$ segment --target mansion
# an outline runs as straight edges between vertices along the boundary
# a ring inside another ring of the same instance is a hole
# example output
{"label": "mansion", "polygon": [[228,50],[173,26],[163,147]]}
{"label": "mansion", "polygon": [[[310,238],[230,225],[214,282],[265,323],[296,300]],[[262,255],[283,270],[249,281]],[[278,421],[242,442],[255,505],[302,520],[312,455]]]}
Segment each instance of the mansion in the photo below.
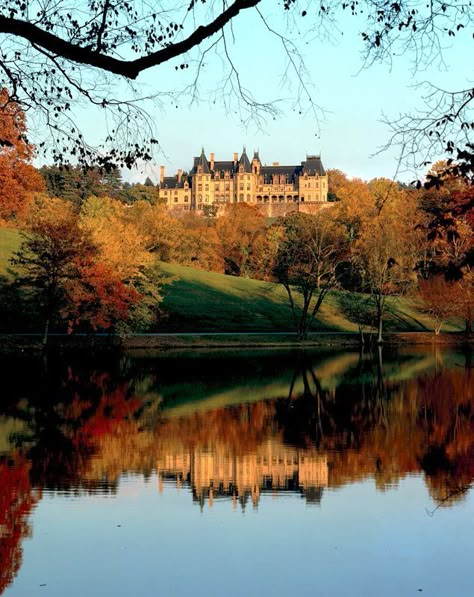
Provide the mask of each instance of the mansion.
{"label": "mansion", "polygon": [[282,166],[276,161],[270,166],[262,165],[258,152],[254,153],[252,160],[248,159],[245,147],[240,157],[235,152],[231,161],[217,161],[212,152],[207,159],[203,148],[200,156],[194,158],[193,166],[189,174],[179,169],[175,176],[166,177],[164,165],[160,167],[159,197],[172,211],[202,211],[213,205],[219,209],[230,203],[243,202],[272,209],[280,207],[285,211],[299,209],[304,208],[319,207],[327,203],[328,181],[320,156],[310,155],[297,166]]}

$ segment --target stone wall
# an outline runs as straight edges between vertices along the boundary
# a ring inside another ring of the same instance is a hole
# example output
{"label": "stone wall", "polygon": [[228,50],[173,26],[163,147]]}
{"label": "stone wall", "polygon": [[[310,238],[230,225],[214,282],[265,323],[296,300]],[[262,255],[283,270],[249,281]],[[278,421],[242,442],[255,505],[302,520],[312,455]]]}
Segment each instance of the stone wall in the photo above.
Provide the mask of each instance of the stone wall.
{"label": "stone wall", "polygon": [[314,214],[322,209],[333,205],[332,203],[322,202],[297,202],[293,203],[275,203],[257,204],[256,206],[263,215],[268,218],[274,218],[283,217],[295,212],[298,212],[310,214]]}
{"label": "stone wall", "polygon": [[[248,204],[257,208],[259,212],[267,218],[275,219],[281,217],[283,217],[295,212],[314,214],[320,210],[331,207],[335,203],[321,202],[316,202],[274,203],[270,203],[258,204],[252,203]],[[168,208],[171,214],[179,217],[191,212],[184,211],[182,207]],[[223,215],[228,204],[222,203],[216,204],[217,208],[217,218]],[[191,214],[204,215],[202,211],[192,210]],[[236,205],[234,202],[232,205]]]}

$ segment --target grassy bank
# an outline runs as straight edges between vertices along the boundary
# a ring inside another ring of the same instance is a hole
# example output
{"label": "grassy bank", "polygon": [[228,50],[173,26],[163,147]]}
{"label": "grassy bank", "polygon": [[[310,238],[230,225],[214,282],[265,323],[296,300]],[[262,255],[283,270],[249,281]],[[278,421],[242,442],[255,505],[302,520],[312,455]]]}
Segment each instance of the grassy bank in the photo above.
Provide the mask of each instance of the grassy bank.
{"label": "grassy bank", "polygon": [[[168,318],[159,326],[162,331],[215,332],[260,332],[293,331],[293,324],[286,294],[281,286],[255,280],[232,277],[210,272],[206,272],[172,264],[163,264],[163,272],[174,277],[174,281],[165,291],[164,309]],[[391,299],[385,323],[386,331],[399,332],[424,332],[432,330],[432,321],[422,313],[416,300],[403,297]],[[357,332],[357,323],[349,318],[341,308],[342,298],[348,293],[332,292],[328,296],[321,308],[318,318],[313,327],[313,331],[336,332]],[[459,331],[459,327],[453,323],[444,327],[443,331]]]}
{"label": "grassy bank", "polygon": [[[294,328],[286,294],[281,286],[250,279],[232,277],[173,264],[162,264],[163,272],[173,281],[164,288],[163,316],[154,332],[235,333],[259,333],[264,335],[273,332],[291,332]],[[432,332],[432,321],[422,313],[416,300],[403,297],[391,299],[385,322],[386,332]],[[332,292],[327,297],[312,329],[316,332],[357,332],[357,323],[345,314],[342,304],[343,297],[347,298],[348,293]],[[17,231],[0,228],[0,274],[6,275],[9,259],[20,243],[20,236]],[[203,337],[199,342],[206,345],[238,342],[242,344],[243,340]],[[287,338],[269,336],[262,341],[266,345],[273,343],[294,342],[295,338]],[[452,323],[443,327],[444,332],[460,331],[460,327]],[[244,342],[254,346],[261,341],[256,338],[246,338]],[[185,344],[197,343],[197,339],[188,337],[179,341]],[[140,338],[139,343],[151,342],[161,344],[156,340],[147,340]],[[348,337],[347,342],[355,342],[355,338]],[[340,336],[337,343],[345,342]],[[325,341],[330,341],[328,336]]]}
{"label": "grassy bank", "polygon": [[9,266],[10,268],[9,260],[13,253],[19,248],[21,241],[20,233],[16,230],[3,228],[0,227],[0,275],[5,275]]}

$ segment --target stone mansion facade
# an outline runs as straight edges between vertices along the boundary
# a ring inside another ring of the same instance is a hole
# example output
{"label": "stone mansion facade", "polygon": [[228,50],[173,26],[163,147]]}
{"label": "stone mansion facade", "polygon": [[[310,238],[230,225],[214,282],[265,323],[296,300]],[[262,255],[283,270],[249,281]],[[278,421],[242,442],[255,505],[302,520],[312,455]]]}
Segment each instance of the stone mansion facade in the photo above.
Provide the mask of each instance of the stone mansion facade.
{"label": "stone mansion facade", "polygon": [[160,167],[159,197],[172,211],[205,211],[207,206],[215,206],[219,210],[231,203],[244,202],[262,207],[269,215],[297,210],[312,211],[311,207],[318,208],[327,203],[328,181],[320,156],[310,155],[297,166],[283,166],[275,162],[270,166],[262,165],[257,151],[250,162],[244,147],[240,159],[235,152],[232,161],[216,161],[212,152],[207,159],[203,148],[200,157],[195,157],[192,169],[189,173],[184,173],[180,169],[175,176],[166,177],[164,165]]}

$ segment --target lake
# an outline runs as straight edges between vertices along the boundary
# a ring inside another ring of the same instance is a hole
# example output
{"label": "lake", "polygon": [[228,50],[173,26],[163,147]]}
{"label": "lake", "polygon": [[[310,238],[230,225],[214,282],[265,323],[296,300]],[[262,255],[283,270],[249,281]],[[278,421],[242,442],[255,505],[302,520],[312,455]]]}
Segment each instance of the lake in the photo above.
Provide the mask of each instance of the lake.
{"label": "lake", "polygon": [[262,350],[234,351],[143,352],[37,356],[13,355],[0,357],[3,387],[0,408],[0,593],[9,596],[169,596],[256,595],[388,596],[413,595],[466,596],[474,594],[472,560],[474,544],[474,376],[469,352],[413,348],[370,352]]}

